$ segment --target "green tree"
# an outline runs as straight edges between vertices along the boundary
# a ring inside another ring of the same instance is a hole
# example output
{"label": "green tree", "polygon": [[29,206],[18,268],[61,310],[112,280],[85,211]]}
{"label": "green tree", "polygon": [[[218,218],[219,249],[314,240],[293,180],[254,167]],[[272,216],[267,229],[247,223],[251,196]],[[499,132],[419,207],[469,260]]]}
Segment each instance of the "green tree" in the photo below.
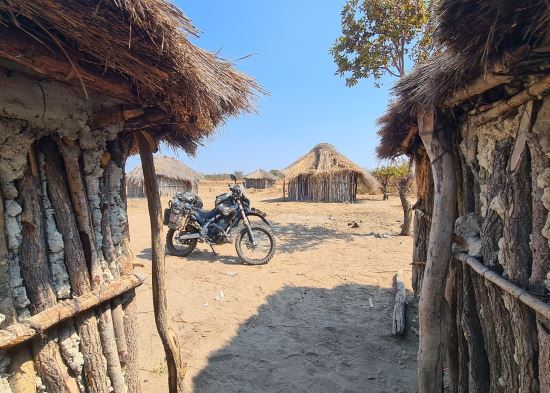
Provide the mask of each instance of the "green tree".
{"label": "green tree", "polygon": [[282,178],[284,176],[282,172],[281,171],[276,169],[273,169],[269,171],[270,174],[278,178]]}
{"label": "green tree", "polygon": [[389,194],[392,189],[397,189],[399,193],[400,199],[403,209],[404,217],[402,229],[400,235],[404,236],[408,236],[412,234],[411,226],[412,220],[412,212],[413,208],[408,199],[408,195],[414,179],[414,175],[413,160],[411,159],[407,162],[404,160],[398,160],[390,161],[388,164],[380,166],[371,173],[378,179],[382,186],[383,198],[385,200],[389,199]]}
{"label": "green tree", "polygon": [[387,74],[397,77],[405,76],[407,60],[418,62],[425,61],[433,51],[433,44],[432,39],[433,25],[431,16],[434,0],[348,0],[341,13],[342,19],[342,34],[335,42],[330,51],[337,66],[336,74],[346,78],[346,84],[350,87],[356,85],[359,79],[373,77],[377,87],[381,77]]}

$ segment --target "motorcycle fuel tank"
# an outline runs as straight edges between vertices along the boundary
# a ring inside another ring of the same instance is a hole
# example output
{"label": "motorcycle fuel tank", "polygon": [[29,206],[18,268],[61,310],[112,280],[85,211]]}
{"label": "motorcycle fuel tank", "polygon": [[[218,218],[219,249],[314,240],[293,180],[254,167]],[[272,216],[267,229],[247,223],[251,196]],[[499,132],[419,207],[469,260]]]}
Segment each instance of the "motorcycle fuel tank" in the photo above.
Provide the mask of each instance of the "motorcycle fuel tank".
{"label": "motorcycle fuel tank", "polygon": [[216,196],[215,201],[215,206],[217,206],[221,203],[228,199],[232,194],[229,192]]}

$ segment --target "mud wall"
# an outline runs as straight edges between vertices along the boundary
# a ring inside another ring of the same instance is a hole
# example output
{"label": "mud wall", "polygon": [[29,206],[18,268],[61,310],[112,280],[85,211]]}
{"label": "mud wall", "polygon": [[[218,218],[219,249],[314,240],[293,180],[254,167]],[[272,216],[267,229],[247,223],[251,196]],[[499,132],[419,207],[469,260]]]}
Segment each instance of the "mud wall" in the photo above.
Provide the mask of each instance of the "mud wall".
{"label": "mud wall", "polygon": [[[92,130],[94,116],[120,103],[88,91],[88,99],[80,91],[61,83],[45,81],[19,71],[9,63],[0,63],[0,329],[47,309],[58,302],[78,296],[132,272],[126,205],[124,167],[130,143],[122,133],[122,123]],[[116,299],[45,332],[37,339],[0,353],[0,392],[56,392],[60,391],[107,392],[139,391],[135,361],[135,339],[124,334],[134,330],[135,318],[131,315],[133,292],[122,299]]]}

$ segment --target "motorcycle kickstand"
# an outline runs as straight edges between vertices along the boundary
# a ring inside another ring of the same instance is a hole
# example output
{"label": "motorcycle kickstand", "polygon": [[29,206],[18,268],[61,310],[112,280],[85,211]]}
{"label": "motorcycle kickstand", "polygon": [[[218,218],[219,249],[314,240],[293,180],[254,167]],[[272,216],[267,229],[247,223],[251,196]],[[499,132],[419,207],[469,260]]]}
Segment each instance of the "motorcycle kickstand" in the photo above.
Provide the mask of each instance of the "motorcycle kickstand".
{"label": "motorcycle kickstand", "polygon": [[214,255],[218,255],[214,249],[212,244],[210,244],[211,249],[214,254]]}

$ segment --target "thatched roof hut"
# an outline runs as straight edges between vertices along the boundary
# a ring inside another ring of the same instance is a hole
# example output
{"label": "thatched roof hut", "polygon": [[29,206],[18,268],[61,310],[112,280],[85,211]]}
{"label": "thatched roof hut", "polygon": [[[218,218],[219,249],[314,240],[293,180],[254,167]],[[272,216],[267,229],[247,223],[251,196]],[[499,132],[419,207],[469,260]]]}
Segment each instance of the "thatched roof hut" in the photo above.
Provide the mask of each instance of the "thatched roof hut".
{"label": "thatched roof hut", "polygon": [[161,140],[192,154],[198,142],[229,116],[252,110],[257,83],[214,55],[195,47],[187,38],[197,32],[180,10],[165,0],[80,0],[0,0],[0,273],[0,392],[36,391],[35,384],[40,380],[45,391],[139,392],[140,380],[138,376],[135,289],[143,280],[133,274],[129,242],[124,169],[128,154],[140,151],[151,218],[155,315],[166,353],[171,392],[181,385],[184,372],[176,337],[167,326],[164,284],[164,247],[159,225],[160,205],[152,155]]}
{"label": "thatched roof hut", "polygon": [[245,175],[244,177],[245,183],[245,188],[254,188],[259,189],[270,188],[274,186],[276,182],[277,178],[270,173],[262,169],[259,169],[255,171]]}
{"label": "thatched roof hut", "polygon": [[355,202],[358,187],[363,187],[369,193],[376,193],[380,191],[380,185],[376,179],[336,150],[331,144],[322,143],[315,146],[312,150],[292,164],[283,171],[287,192],[288,199],[292,201],[339,202]]}
{"label": "thatched roof hut", "polygon": [[[413,287],[422,293],[420,304],[421,344],[419,359],[419,392],[442,391],[442,359],[448,358],[447,371],[451,391],[547,391],[550,385],[550,306],[544,301],[550,292],[550,131],[550,4],[543,0],[510,1],[440,0],[438,7],[438,25],[436,37],[443,51],[436,58],[418,67],[394,86],[395,100],[381,120],[379,155],[384,158],[407,154],[416,159],[418,199],[416,209],[413,260]],[[442,322],[453,321],[446,337],[441,336]],[[440,353],[441,348],[448,348],[447,355]],[[543,298],[536,298],[527,292],[539,294]]]}
{"label": "thatched roof hut", "polygon": [[[155,171],[161,197],[171,197],[179,192],[189,191],[194,193],[198,193],[198,187],[202,176],[180,161],[172,157],[164,156],[154,156]],[[129,172],[126,177],[127,195],[130,198],[142,198],[146,196],[143,172],[141,164]]]}

